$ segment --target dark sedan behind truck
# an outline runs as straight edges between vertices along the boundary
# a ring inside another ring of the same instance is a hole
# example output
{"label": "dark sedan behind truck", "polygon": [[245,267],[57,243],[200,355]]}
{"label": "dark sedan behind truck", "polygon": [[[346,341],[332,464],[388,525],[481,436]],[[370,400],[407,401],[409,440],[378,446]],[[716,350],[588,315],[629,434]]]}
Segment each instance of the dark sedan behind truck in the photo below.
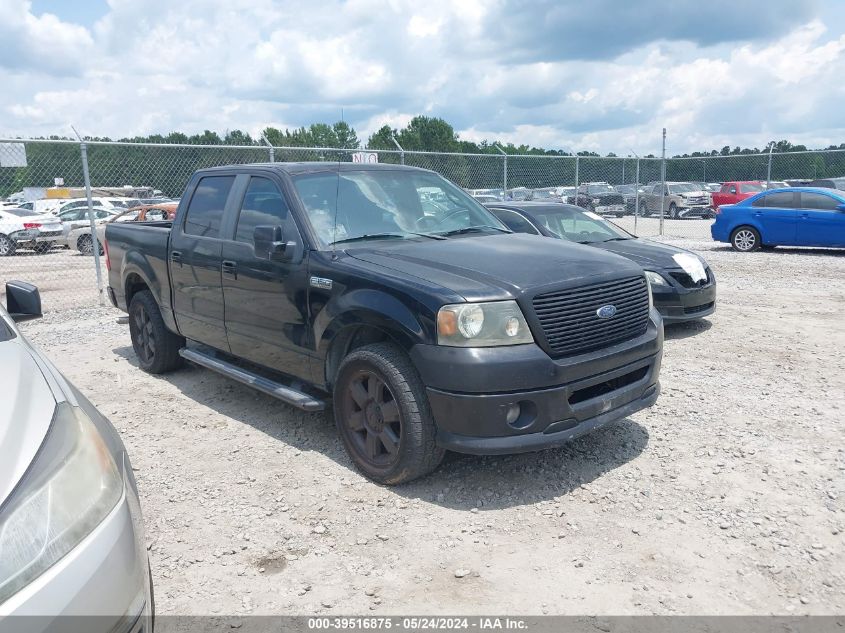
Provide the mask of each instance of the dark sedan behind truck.
{"label": "dark sedan behind truck", "polygon": [[614,224],[595,214],[571,205],[525,203],[487,204],[495,216],[513,231],[563,239],[600,248],[624,256],[643,267],[650,282],[655,306],[666,323],[687,321],[707,316],[715,312],[716,282],[712,271],[704,260],[690,251],[665,244],[635,237]]}
{"label": "dark sedan behind truck", "polygon": [[[276,164],[203,169],[192,177],[173,222],[110,224],[106,227],[110,299],[129,314],[131,340],[142,368],[155,374],[176,368],[183,357],[308,411],[333,406],[338,431],[354,464],[369,477],[383,483],[402,483],[435,469],[447,450],[483,454],[522,452],[555,446],[653,404],[658,396],[663,334],[661,317],[652,309],[647,280],[640,267],[617,255],[537,236],[514,235],[468,194],[433,172],[409,167],[328,163]],[[437,206],[423,204],[434,196]]]}

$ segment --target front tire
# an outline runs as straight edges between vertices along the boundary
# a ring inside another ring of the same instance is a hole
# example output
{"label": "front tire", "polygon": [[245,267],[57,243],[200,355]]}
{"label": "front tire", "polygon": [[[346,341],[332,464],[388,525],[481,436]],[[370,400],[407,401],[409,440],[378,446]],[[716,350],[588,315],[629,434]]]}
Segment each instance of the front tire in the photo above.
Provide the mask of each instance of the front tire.
{"label": "front tire", "polygon": [[392,344],[378,343],[356,349],[341,362],[334,388],[334,415],[340,436],[355,467],[371,480],[388,485],[402,484],[425,475],[436,469],[442,461],[445,451],[436,445],[436,428],[422,381],[406,354]]}
{"label": "front tire", "polygon": [[133,295],[129,308],[129,325],[132,344],[142,370],[152,374],[164,373],[180,367],[184,362],[178,352],[186,343],[184,338],[171,332],[166,328],[158,306],[149,290],[144,290]]}
{"label": "front tire", "polygon": [[0,234],[0,257],[11,256],[15,254],[17,248],[16,243],[12,239],[5,235]]}
{"label": "front tire", "polygon": [[639,212],[640,217],[648,217],[650,214],[648,210],[648,208],[647,203],[643,201],[643,202],[640,203]]}
{"label": "front tire", "polygon": [[761,237],[759,233],[755,228],[748,226],[741,226],[734,230],[730,238],[731,244],[734,250],[741,252],[751,252],[761,248]]}
{"label": "front tire", "polygon": [[677,207],[675,203],[671,203],[669,207],[669,215],[671,219],[679,219],[678,211]]}

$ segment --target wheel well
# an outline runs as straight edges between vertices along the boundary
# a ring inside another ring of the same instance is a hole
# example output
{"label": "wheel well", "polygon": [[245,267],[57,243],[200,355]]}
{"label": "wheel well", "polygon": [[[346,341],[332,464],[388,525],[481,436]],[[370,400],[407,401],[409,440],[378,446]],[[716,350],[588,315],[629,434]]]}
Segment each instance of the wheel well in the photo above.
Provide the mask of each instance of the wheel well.
{"label": "wheel well", "polygon": [[357,348],[374,343],[392,341],[391,337],[384,330],[368,325],[362,325],[349,327],[341,331],[332,343],[326,358],[325,371],[326,384],[331,388],[334,382],[341,363],[346,356]]}
{"label": "wheel well", "polygon": [[750,229],[759,235],[759,231],[754,226],[746,224],[747,225],[740,225],[736,227],[731,231],[730,236],[731,240],[735,234],[739,231],[743,229]]}
{"label": "wheel well", "polygon": [[141,277],[135,273],[131,273],[127,278],[125,282],[125,298],[127,309],[133,296],[138,292],[148,289],[147,285]]}

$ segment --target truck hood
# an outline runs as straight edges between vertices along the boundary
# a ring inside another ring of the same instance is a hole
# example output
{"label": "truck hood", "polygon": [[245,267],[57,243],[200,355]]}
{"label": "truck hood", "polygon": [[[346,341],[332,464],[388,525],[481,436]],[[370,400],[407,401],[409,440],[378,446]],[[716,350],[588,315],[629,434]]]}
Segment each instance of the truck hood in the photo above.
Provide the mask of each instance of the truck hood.
{"label": "truck hood", "polygon": [[0,505],[6,499],[23,475],[35,456],[51,424],[56,402],[48,383],[26,346],[20,343],[20,337],[0,343],[0,382],[3,386],[3,396],[0,400]]}
{"label": "truck hood", "polygon": [[356,248],[346,250],[347,254],[358,260],[413,276],[452,291],[468,301],[498,300],[515,298],[529,291],[532,293],[575,285],[582,280],[599,276],[611,277],[635,274],[641,269],[626,259],[601,250],[556,239],[519,233],[482,236],[457,237],[446,240],[406,241],[399,243],[382,244],[377,248]]}
{"label": "truck hood", "polygon": [[690,251],[666,244],[639,238],[599,243],[591,245],[606,251],[624,256],[642,267],[653,269],[658,268],[675,269],[679,268],[679,264],[673,259],[674,255],[682,253],[690,253]]}

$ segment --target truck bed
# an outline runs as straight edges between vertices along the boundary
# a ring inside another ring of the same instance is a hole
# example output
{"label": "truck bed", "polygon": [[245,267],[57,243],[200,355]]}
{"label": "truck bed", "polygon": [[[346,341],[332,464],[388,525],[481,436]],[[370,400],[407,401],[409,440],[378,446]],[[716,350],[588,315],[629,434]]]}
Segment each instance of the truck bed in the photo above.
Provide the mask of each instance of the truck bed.
{"label": "truck bed", "polygon": [[124,310],[128,309],[126,298],[127,289],[124,285],[124,279],[128,284],[133,270],[146,282],[163,312],[171,305],[171,293],[168,270],[168,249],[172,221],[158,221],[154,222],[140,222],[110,223],[106,225],[105,240],[107,245],[109,276],[109,285],[115,294],[114,301],[117,307]]}

